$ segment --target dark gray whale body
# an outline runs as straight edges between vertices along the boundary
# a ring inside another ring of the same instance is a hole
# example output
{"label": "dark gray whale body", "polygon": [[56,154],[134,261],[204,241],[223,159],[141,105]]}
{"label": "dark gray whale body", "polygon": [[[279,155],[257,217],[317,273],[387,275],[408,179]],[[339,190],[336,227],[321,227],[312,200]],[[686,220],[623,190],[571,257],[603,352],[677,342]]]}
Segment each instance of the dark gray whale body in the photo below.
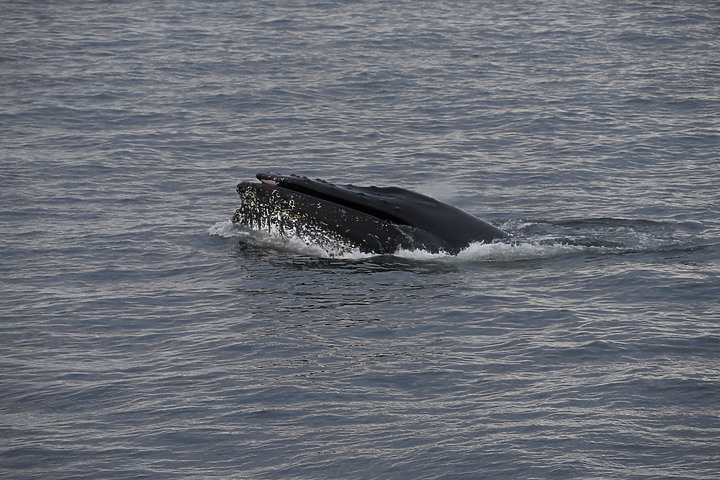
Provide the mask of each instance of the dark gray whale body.
{"label": "dark gray whale body", "polygon": [[363,253],[380,254],[392,254],[401,249],[414,250],[419,249],[435,253],[442,252],[456,254],[474,242],[488,242],[509,237],[507,233],[474,216],[427,196],[396,187],[359,187],[351,185],[340,186],[321,180],[315,180],[293,175],[287,176],[261,173],[256,175],[260,182],[242,182],[236,187],[242,201],[232,220],[234,224],[280,236],[299,238],[306,242],[334,251],[348,252],[357,249]]}

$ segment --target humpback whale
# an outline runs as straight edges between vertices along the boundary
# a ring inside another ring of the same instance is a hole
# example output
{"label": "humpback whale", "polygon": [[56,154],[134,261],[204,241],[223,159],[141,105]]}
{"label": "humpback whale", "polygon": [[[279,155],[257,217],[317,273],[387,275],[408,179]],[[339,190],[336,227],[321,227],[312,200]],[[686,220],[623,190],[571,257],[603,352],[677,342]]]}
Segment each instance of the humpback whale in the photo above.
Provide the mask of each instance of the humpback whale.
{"label": "humpback whale", "polygon": [[260,182],[240,182],[237,187],[241,202],[232,219],[233,224],[287,238],[293,237],[334,252],[349,253],[355,249],[368,254],[392,254],[401,249],[456,254],[474,242],[488,243],[509,237],[508,233],[457,208],[421,194],[397,187],[363,187],[351,185],[336,185],[320,179],[312,180],[303,176],[259,173],[255,176]]}

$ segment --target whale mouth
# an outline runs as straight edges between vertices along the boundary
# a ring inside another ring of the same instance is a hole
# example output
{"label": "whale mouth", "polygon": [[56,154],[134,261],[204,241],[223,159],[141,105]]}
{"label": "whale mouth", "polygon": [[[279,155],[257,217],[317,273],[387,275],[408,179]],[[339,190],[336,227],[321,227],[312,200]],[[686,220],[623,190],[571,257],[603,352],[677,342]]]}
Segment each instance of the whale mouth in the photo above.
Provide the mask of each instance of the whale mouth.
{"label": "whale mouth", "polygon": [[411,225],[408,222],[387,210],[370,205],[379,203],[388,204],[388,209],[392,208],[387,201],[379,192],[362,192],[360,187],[346,186],[339,186],[320,179],[314,180],[294,175],[289,176],[264,173],[259,173],[255,176],[262,184],[279,189],[284,189],[322,201],[327,202],[365,214],[394,225]]}

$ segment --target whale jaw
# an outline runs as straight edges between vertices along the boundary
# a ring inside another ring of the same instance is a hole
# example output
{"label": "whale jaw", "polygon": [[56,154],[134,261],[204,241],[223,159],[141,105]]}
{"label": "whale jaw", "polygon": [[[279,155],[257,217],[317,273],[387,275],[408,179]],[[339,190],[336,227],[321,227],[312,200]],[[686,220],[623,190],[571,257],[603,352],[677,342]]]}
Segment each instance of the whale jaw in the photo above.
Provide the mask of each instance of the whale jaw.
{"label": "whale jaw", "polygon": [[387,254],[394,253],[400,248],[410,246],[410,241],[402,241],[405,235],[393,225],[369,215],[325,200],[319,199],[297,192],[280,190],[273,185],[252,183],[242,183],[237,186],[242,203],[231,220],[236,224],[282,238],[299,240],[308,245],[318,246],[332,255],[349,254],[355,250],[365,253]]}

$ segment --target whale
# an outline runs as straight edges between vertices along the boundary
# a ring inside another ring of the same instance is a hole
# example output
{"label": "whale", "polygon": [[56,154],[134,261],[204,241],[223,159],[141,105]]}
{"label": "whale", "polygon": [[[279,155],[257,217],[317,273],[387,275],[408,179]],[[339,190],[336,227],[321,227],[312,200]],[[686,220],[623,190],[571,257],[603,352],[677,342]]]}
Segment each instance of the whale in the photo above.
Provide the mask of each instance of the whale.
{"label": "whale", "polygon": [[423,250],[428,252],[455,255],[473,243],[490,243],[509,238],[510,234],[484,220],[428,196],[395,186],[385,187],[371,186],[337,185],[321,179],[313,180],[305,176],[258,173],[255,181],[238,183],[237,188],[241,203],[232,218],[232,223],[241,227],[266,233],[270,235],[299,240],[307,245],[319,246],[334,255],[357,251],[369,254],[394,254],[400,250]]}

